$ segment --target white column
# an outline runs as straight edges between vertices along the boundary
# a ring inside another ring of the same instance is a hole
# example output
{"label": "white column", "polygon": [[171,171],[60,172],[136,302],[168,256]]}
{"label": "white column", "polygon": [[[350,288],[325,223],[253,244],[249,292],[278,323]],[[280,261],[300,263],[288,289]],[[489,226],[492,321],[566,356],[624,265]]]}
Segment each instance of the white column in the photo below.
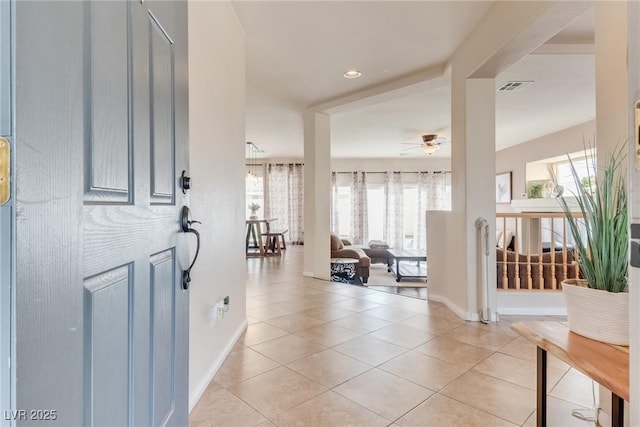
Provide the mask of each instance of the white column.
{"label": "white column", "polygon": [[330,185],[331,181],[330,158],[330,119],[328,115],[311,110],[307,110],[303,115],[304,131],[304,156],[305,170],[304,193],[304,266],[303,275],[326,280],[330,279]]}
{"label": "white column", "polygon": [[[610,152],[621,144],[629,140],[630,129],[629,110],[633,108],[629,100],[629,89],[627,56],[628,40],[628,3],[621,1],[596,1],[595,6],[595,40],[596,92],[596,135],[597,163],[599,168],[604,165]],[[610,426],[611,396],[609,391],[601,385],[599,403],[601,410],[598,415],[599,420],[603,426]],[[635,417],[639,415],[637,400],[639,396],[632,393],[632,399],[635,399],[634,405]],[[638,325],[631,324],[631,338],[638,335]],[[625,405],[625,425],[629,425],[629,405]],[[631,344],[632,357],[639,348],[633,345],[640,341],[636,339]],[[637,298],[634,291],[631,296],[631,305],[637,307]],[[639,374],[633,372],[637,367],[630,364],[632,378],[637,379]],[[637,288],[638,283],[632,283],[631,288]],[[636,190],[635,198],[639,197],[640,193]],[[629,164],[631,169],[634,164],[632,160]],[[637,383],[634,390],[638,389]],[[634,384],[630,384],[633,390]]]}
{"label": "white column", "polygon": [[465,229],[467,257],[467,310],[472,313],[485,308],[482,295],[486,294],[492,318],[494,321],[497,306],[496,275],[496,252],[491,247],[487,261],[485,257],[485,250],[481,240],[481,234],[474,224],[478,218],[485,218],[489,225],[489,239],[493,242],[495,234],[495,99],[495,83],[493,78],[466,79],[466,100],[465,174],[466,178],[465,205],[466,214]]}
{"label": "white column", "polygon": [[611,150],[628,140],[628,107],[627,36],[627,2],[619,1],[596,1],[595,6],[595,34],[596,98],[596,128],[597,162],[600,166],[604,165],[608,154]]}
{"label": "white column", "polygon": [[[629,405],[630,415],[630,425],[640,425],[640,370],[640,269],[631,267],[629,276],[630,309],[630,400],[635,404]],[[640,98],[640,4],[632,1],[628,6],[628,22],[629,64],[628,68],[629,84],[629,108],[631,109]],[[628,132],[630,142],[629,153],[631,161],[629,162],[630,178],[630,222],[640,223],[640,172],[634,167],[635,161],[635,148],[634,143],[636,128],[634,117],[636,112],[632,110],[626,115],[629,121]]]}

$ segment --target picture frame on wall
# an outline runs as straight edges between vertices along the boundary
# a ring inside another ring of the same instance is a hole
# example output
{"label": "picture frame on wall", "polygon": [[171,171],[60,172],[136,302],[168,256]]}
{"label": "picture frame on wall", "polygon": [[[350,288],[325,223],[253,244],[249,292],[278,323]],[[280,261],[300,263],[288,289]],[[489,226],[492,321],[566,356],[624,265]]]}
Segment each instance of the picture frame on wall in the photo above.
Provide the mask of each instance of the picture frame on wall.
{"label": "picture frame on wall", "polygon": [[511,178],[512,172],[504,172],[506,173],[496,174],[496,203],[511,203],[511,195],[512,191]]}

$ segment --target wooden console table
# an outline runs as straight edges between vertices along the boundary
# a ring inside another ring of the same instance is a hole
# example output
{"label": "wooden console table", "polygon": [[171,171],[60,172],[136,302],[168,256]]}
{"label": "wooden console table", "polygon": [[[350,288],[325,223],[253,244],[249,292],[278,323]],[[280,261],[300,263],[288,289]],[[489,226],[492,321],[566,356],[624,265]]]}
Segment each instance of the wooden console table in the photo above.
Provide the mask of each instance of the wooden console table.
{"label": "wooden console table", "polygon": [[571,332],[566,324],[561,322],[545,321],[524,321],[514,323],[511,328],[537,346],[537,415],[536,426],[541,427],[546,427],[547,408],[546,403],[547,377],[547,351],[594,380],[612,392],[612,409],[611,414],[613,427],[622,427],[624,422],[624,400],[629,401],[629,347],[611,345],[589,339]]}

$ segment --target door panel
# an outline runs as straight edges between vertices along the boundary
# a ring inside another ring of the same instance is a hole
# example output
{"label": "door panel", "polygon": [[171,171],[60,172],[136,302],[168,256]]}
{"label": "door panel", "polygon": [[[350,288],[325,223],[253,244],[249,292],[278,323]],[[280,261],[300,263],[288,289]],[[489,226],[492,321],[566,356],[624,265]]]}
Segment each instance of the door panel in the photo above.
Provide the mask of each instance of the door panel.
{"label": "door panel", "polygon": [[172,203],[174,195],[174,172],[173,168],[174,150],[174,116],[173,111],[174,107],[173,90],[174,85],[173,70],[174,66],[173,43],[171,39],[154,15],[149,13],[149,37],[151,41],[150,62],[150,75],[152,92],[151,99],[151,190],[152,203]]}
{"label": "door panel", "polygon": [[153,425],[164,426],[175,409],[174,379],[175,353],[175,322],[176,306],[175,289],[180,286],[177,280],[175,264],[174,249],[152,256],[150,261],[151,273],[152,337],[153,342],[152,353],[152,380],[154,392],[153,403]]}
{"label": "door panel", "polygon": [[86,110],[90,114],[86,123],[88,136],[86,174],[88,180],[85,200],[107,202],[127,202],[131,201],[130,188],[130,169],[131,165],[129,127],[128,8],[125,2],[95,2],[86,4],[89,26],[89,53],[86,58],[90,75],[86,80]]}
{"label": "door panel", "polygon": [[104,425],[187,425],[188,407],[188,292],[181,289],[181,260],[189,256],[177,219],[187,197],[175,190],[179,172],[187,168],[188,143],[186,2],[151,1],[139,2],[17,2],[16,48],[19,79],[16,86],[17,128],[20,132],[18,219],[17,320],[17,408],[50,408],[58,410],[57,425],[99,426]]}
{"label": "door panel", "polygon": [[132,333],[129,319],[132,300],[133,277],[130,273],[132,266],[128,265],[106,272],[85,280],[85,339],[84,344],[85,384],[90,400],[86,402],[87,425],[98,426],[127,426],[129,417],[129,391],[133,386],[130,376],[130,362],[132,355]]}

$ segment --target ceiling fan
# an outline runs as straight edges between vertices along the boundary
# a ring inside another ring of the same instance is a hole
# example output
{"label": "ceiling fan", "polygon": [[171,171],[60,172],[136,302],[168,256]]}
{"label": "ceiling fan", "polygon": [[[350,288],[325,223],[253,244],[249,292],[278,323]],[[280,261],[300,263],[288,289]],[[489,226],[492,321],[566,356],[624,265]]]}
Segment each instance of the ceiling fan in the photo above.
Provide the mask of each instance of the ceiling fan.
{"label": "ceiling fan", "polygon": [[408,145],[415,145],[412,147],[406,148],[401,151],[400,156],[406,156],[410,154],[409,151],[415,150],[421,148],[426,154],[431,155],[436,152],[441,148],[441,144],[448,142],[445,138],[436,134],[426,134],[422,136],[422,143],[402,143]]}

